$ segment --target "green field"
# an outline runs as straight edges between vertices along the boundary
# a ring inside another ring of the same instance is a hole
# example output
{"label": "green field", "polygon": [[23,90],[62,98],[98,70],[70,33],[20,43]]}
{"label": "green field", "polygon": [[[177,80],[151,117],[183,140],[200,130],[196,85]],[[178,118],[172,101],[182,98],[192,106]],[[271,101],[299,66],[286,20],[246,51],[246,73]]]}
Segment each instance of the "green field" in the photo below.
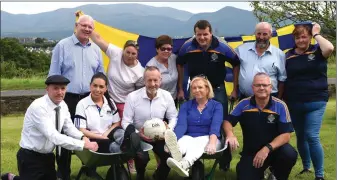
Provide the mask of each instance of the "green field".
{"label": "green field", "polygon": [[[12,172],[16,174],[18,173],[16,163],[16,153],[19,148],[20,135],[22,127],[23,115],[12,115],[10,116],[2,117],[1,122],[1,173],[6,172]],[[326,180],[335,180],[336,171],[335,167],[336,153],[336,103],[335,98],[329,101],[325,115],[320,135],[325,154],[324,166],[325,168],[325,176]],[[235,171],[235,167],[239,159],[239,151],[233,152],[233,159],[230,171],[226,172],[219,171],[217,167],[215,175],[215,180],[224,180],[222,179],[233,180],[236,178]],[[299,157],[297,162],[291,173],[290,180],[308,180],[313,179],[314,175],[313,174],[294,177],[302,170],[301,162]],[[72,160],[72,178],[74,179],[79,171],[81,163],[77,157],[73,155]],[[147,176],[150,180],[153,172],[154,172],[156,166],[156,162],[154,159],[152,151],[151,154],[151,160],[147,168]],[[242,144],[241,128],[238,125],[235,129],[235,134],[238,135],[239,142]],[[97,169],[98,173],[104,176],[106,174],[108,167],[101,167]],[[174,179],[181,180],[184,178],[179,177],[173,170],[170,174],[169,179]],[[205,160],[205,164],[206,170],[209,170],[214,160]],[[291,145],[296,146],[295,134],[292,134]],[[84,176],[84,179],[91,179]],[[134,175],[132,179],[136,179]]]}

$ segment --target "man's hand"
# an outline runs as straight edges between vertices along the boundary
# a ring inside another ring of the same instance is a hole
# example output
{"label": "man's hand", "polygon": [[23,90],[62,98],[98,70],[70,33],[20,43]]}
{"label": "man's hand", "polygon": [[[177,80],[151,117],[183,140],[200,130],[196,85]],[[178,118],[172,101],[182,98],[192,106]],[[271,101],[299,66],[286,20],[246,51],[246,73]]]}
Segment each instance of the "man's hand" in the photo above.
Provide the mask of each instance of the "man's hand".
{"label": "man's hand", "polygon": [[226,137],[226,143],[228,143],[231,149],[230,148],[231,152],[232,152],[236,150],[239,146],[239,143],[236,137],[236,136],[233,135],[233,136]]}
{"label": "man's hand", "polygon": [[263,166],[264,162],[268,156],[269,152],[269,149],[267,147],[263,147],[255,156],[253,160],[253,166],[256,168],[261,168]]}
{"label": "man's hand", "polygon": [[205,148],[206,153],[209,155],[215,154],[216,150],[216,144],[212,143],[209,143]]}
{"label": "man's hand", "polygon": [[144,135],[144,128],[142,127],[139,132],[139,136],[145,141],[148,142],[152,142],[154,141],[150,138]]}
{"label": "man's hand", "polygon": [[97,142],[86,142],[85,140],[84,148],[85,148],[92,151],[96,152],[98,150],[98,146]]}
{"label": "man's hand", "polygon": [[177,95],[177,100],[185,100],[184,95],[184,91],[181,89],[179,89]]}

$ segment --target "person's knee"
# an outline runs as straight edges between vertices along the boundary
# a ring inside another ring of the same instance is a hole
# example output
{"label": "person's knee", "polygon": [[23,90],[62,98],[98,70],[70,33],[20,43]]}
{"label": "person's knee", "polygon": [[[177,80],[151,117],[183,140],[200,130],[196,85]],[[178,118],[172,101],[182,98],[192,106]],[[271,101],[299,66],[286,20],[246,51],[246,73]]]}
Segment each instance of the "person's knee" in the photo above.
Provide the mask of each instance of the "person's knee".
{"label": "person's knee", "polygon": [[307,130],[305,133],[305,137],[309,144],[309,145],[311,144],[315,144],[319,143],[320,139],[319,138],[319,132],[313,132],[313,130]]}
{"label": "person's knee", "polygon": [[290,144],[286,144],[284,145],[279,149],[283,152],[281,152],[282,159],[284,159],[284,161],[289,162],[286,164],[293,165],[296,163],[298,156],[298,154],[294,147],[293,148]]}

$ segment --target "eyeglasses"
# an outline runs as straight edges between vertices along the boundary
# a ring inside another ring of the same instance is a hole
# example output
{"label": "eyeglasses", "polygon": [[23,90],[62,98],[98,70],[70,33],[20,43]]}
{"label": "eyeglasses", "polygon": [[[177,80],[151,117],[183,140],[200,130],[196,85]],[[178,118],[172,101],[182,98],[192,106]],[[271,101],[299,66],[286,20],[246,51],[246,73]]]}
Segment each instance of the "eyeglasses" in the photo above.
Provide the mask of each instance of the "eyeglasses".
{"label": "eyeglasses", "polygon": [[137,49],[139,49],[139,46],[137,42],[133,40],[130,40],[126,41],[126,42],[124,46],[124,49],[129,46],[133,46]]}
{"label": "eyeglasses", "polygon": [[84,28],[88,28],[89,30],[93,30],[94,28],[92,26],[84,24],[78,23],[80,25]]}
{"label": "eyeglasses", "polygon": [[264,88],[266,88],[270,86],[272,84],[253,84],[254,87],[260,88],[262,86]]}
{"label": "eyeglasses", "polygon": [[172,50],[172,48],[170,48],[160,47],[161,52],[162,51],[166,51],[171,52]]}

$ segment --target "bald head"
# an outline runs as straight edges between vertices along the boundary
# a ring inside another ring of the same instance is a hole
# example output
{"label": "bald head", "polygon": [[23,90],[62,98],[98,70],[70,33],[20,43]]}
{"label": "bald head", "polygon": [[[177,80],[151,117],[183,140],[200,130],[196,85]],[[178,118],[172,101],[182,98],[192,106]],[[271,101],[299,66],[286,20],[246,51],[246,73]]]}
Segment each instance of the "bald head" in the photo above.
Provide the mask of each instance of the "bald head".
{"label": "bald head", "polygon": [[93,24],[94,24],[94,20],[91,16],[87,15],[83,15],[79,17],[77,21],[77,23],[82,23],[80,22],[88,21]]}
{"label": "bald head", "polygon": [[271,32],[269,33],[272,33],[272,27],[270,23],[266,22],[261,22],[257,24],[255,28],[255,32],[256,32],[261,29],[267,29]]}

